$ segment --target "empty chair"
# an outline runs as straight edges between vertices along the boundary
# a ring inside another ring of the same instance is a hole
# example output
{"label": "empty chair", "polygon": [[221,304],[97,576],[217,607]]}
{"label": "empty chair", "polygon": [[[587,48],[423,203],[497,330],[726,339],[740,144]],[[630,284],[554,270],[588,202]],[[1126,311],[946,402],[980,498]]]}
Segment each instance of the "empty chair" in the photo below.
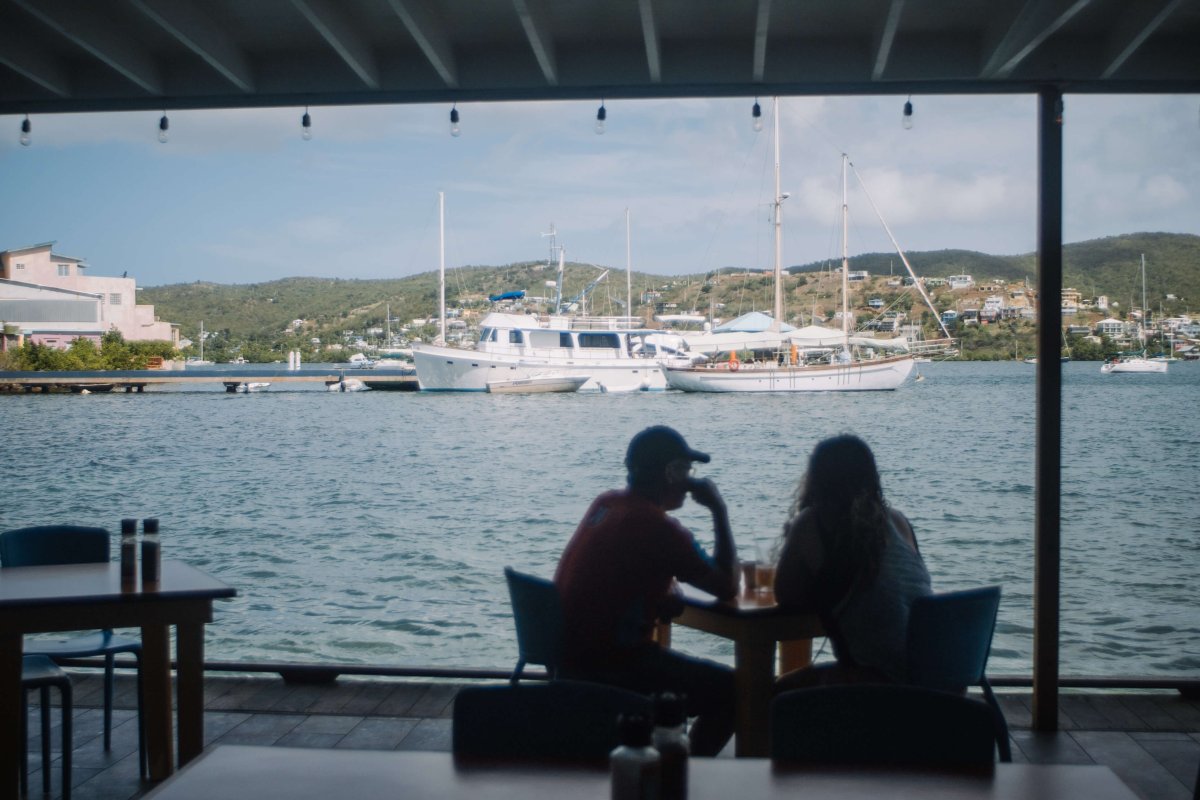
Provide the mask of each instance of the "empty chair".
{"label": "empty chair", "polygon": [[62,768],[62,800],[70,800],[72,739],[72,719],[73,709],[71,680],[65,672],[46,656],[28,655],[22,659],[22,764],[20,783],[22,794],[26,793],[28,788],[28,723],[27,692],[36,689],[40,694],[39,699],[41,732],[43,793],[49,794],[51,790],[51,765],[50,744],[51,714],[49,689],[56,686],[60,691]]}
{"label": "empty chair", "polygon": [[[62,525],[47,525],[10,530],[0,534],[0,567],[17,567],[108,562],[110,538],[107,530],[97,527]],[[141,661],[142,645],[140,640],[116,635],[109,629],[61,640],[32,639],[25,641],[25,653],[43,655],[55,659],[103,656],[105,660],[104,705],[104,747],[110,750],[114,685],[114,658],[117,653],[130,653],[137,662],[139,759],[142,775],[146,775],[148,765],[144,739],[144,725],[141,707]]]}
{"label": "empty chair", "polygon": [[994,717],[995,736],[1001,761],[1011,762],[1011,752],[1007,723],[985,674],[1001,593],[1000,587],[992,586],[925,596],[916,600],[911,608],[907,644],[907,666],[908,682],[913,685],[946,691],[963,693],[970,686],[980,686]]}
{"label": "empty chair", "polygon": [[986,704],[966,696],[911,686],[856,684],[794,690],[780,694],[771,702],[769,723],[771,759],[784,765],[872,766],[991,770],[995,753],[991,711]]}
{"label": "empty chair", "polygon": [[651,714],[651,702],[647,697],[616,687],[579,681],[561,680],[548,683],[514,684],[463,689],[455,697],[453,713],[452,749],[456,758],[482,760],[554,761],[603,764],[618,742],[617,715],[630,713]]}
{"label": "empty chair", "polygon": [[518,659],[511,678],[512,683],[519,681],[524,667],[530,663],[544,665],[552,678],[557,676],[563,652],[564,618],[558,589],[552,581],[519,572],[507,566],[504,571],[509,591],[518,645]]}

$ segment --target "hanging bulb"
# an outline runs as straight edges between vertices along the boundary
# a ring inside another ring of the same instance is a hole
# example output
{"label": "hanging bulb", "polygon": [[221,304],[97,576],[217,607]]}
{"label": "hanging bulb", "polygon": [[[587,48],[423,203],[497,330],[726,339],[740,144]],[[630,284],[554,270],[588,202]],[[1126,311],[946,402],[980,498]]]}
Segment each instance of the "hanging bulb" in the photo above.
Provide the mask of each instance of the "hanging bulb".
{"label": "hanging bulb", "polygon": [[159,122],[157,136],[159,143],[167,143],[169,138],[169,121],[165,111]]}
{"label": "hanging bulb", "polygon": [[452,109],[450,113],[450,132],[453,138],[461,136],[460,117],[458,110],[457,112],[456,106],[452,106]]}
{"label": "hanging bulb", "polygon": [[595,133],[598,135],[605,134],[607,113],[602,99],[602,102],[598,110],[594,127]]}
{"label": "hanging bulb", "polygon": [[27,114],[25,118],[21,123],[19,139],[20,144],[27,147],[31,145],[31,123]]}
{"label": "hanging bulb", "polygon": [[752,109],[752,124],[754,132],[761,132],[763,128],[762,110],[757,98]]}
{"label": "hanging bulb", "polygon": [[913,125],[913,107],[910,96],[908,101],[904,105],[902,120],[902,127],[906,130],[912,129]]}
{"label": "hanging bulb", "polygon": [[306,106],[306,110],[302,117],[302,129],[301,136],[303,140],[308,141],[312,139],[312,128],[311,117]]}

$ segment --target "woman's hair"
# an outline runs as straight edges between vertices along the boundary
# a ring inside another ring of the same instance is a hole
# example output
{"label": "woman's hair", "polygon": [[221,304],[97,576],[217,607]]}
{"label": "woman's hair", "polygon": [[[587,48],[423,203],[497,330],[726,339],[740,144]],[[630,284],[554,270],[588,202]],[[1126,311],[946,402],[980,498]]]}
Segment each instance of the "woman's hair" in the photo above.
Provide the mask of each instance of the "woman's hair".
{"label": "woman's hair", "polygon": [[792,518],[806,509],[815,516],[825,556],[828,581],[826,587],[836,598],[848,591],[856,579],[873,580],[878,573],[882,552],[886,544],[888,513],[874,456],[868,445],[856,435],[843,434],[820,441],[811,453],[806,473],[798,486]]}

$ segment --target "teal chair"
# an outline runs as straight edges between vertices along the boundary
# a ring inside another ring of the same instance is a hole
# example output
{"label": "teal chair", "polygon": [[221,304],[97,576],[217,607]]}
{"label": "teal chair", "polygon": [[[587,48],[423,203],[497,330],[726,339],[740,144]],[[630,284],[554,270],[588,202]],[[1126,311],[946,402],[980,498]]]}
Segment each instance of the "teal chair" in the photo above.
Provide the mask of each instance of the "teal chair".
{"label": "teal chair", "polygon": [[466,688],[457,694],[454,702],[452,728],[452,752],[458,760],[556,762],[605,765],[611,752],[619,743],[617,722],[620,714],[651,715],[652,705],[650,698],[621,688],[581,681],[559,680],[546,683],[532,683]]}
{"label": "teal chair", "polygon": [[903,685],[847,684],[786,691],[772,700],[769,713],[770,757],[779,766],[835,766],[888,767],[984,771],[994,769],[995,751],[991,712],[985,703],[963,695]]}
{"label": "teal chair", "polygon": [[43,793],[49,795],[51,791],[50,714],[50,688],[56,688],[60,691],[62,768],[62,800],[70,800],[73,739],[72,727],[73,701],[72,685],[69,676],[48,657],[36,655],[25,655],[22,664],[22,765],[20,777],[20,789],[23,796],[28,790],[28,715],[27,692],[38,689],[40,710]]}
{"label": "teal chair", "polygon": [[552,581],[519,572],[507,566],[504,571],[509,592],[518,645],[518,660],[510,680],[514,684],[518,682],[526,665],[530,663],[544,665],[552,679],[557,677],[562,658],[564,631],[564,620],[560,597],[556,586]]}
{"label": "teal chair", "polygon": [[911,607],[907,643],[907,666],[908,684],[949,692],[964,693],[969,686],[979,686],[993,715],[994,733],[1001,761],[1009,763],[1012,759],[1007,723],[985,674],[1001,595],[999,585],[974,589],[936,594],[918,598]]}
{"label": "teal chair", "polygon": [[[108,562],[109,558],[110,536],[107,530],[97,527],[65,525],[47,525],[10,530],[0,534],[0,568]],[[104,750],[111,750],[111,736],[114,683],[114,658],[117,653],[131,653],[137,664],[139,764],[142,776],[148,775],[148,758],[146,753],[142,701],[141,640],[117,635],[110,628],[62,640],[30,639],[25,643],[25,652],[31,655],[43,655],[55,660],[96,656],[103,656],[105,661],[104,700]]]}

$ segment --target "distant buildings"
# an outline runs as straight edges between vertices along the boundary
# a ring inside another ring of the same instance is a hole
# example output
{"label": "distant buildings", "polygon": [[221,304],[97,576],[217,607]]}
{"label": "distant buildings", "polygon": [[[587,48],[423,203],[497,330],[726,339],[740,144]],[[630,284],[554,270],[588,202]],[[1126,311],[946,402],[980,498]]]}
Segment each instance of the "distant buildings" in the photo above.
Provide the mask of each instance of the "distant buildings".
{"label": "distant buildings", "polygon": [[135,279],[124,277],[94,277],[83,274],[88,265],[83,260],[54,253],[52,242],[14,250],[0,251],[0,322],[8,329],[16,328],[16,344],[28,341],[65,350],[77,338],[90,339],[98,344],[105,333],[115,328],[128,341],[163,340],[179,346],[179,325],[156,320],[153,305],[137,305]]}

